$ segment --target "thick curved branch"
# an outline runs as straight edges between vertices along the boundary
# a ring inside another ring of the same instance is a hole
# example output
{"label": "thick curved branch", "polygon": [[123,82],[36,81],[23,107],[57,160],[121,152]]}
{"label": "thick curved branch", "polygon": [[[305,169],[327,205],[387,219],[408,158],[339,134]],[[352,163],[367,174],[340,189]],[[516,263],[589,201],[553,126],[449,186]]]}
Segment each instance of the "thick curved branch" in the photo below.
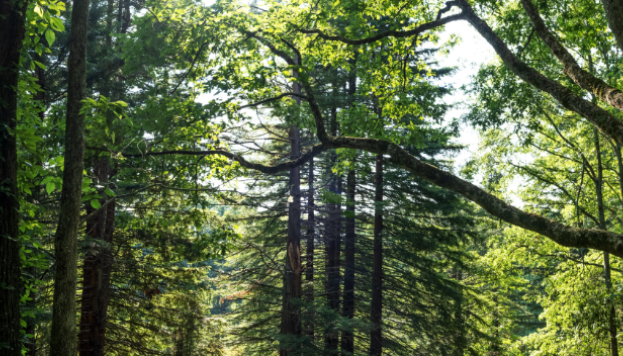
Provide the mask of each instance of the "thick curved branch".
{"label": "thick curved branch", "polygon": [[590,229],[574,228],[538,215],[522,211],[478,187],[449,173],[422,162],[397,145],[385,141],[365,138],[337,137],[329,140],[326,144],[327,148],[351,148],[363,150],[374,153],[388,154],[391,161],[407,170],[413,174],[430,182],[435,185],[455,192],[474,202],[492,215],[508,223],[540,234],[563,246],[579,248],[592,248],[623,257],[623,235],[607,231]]}
{"label": "thick curved branch", "polygon": [[607,103],[611,106],[623,111],[623,92],[616,88],[610,86],[602,80],[594,76],[580,67],[575,59],[550,31],[546,26],[537,9],[534,5],[531,0],[521,0],[523,6],[534,25],[537,33],[558,59],[564,67],[564,73],[568,76],[578,85],[584,89],[592,93],[597,97]]}
{"label": "thick curved branch", "polygon": [[575,94],[572,90],[553,80],[547,77],[517,58],[510,50],[497,34],[491,29],[487,23],[477,16],[470,5],[467,0],[457,0],[458,6],[461,8],[466,19],[489,43],[500,57],[506,66],[516,75],[524,81],[538,89],[549,94],[563,106],[567,109],[577,113],[592,123],[609,137],[616,141],[619,145],[623,145],[623,123],[618,120],[608,112],[599,106],[588,101]]}
{"label": "thick curved branch", "polygon": [[389,37],[403,38],[417,35],[425,31],[433,29],[454,21],[465,19],[464,14],[459,14],[451,15],[447,17],[423,24],[411,30],[405,31],[401,31],[397,30],[382,32],[367,38],[361,39],[352,39],[339,35],[329,35],[317,29],[303,29],[297,28],[297,31],[307,34],[315,34],[324,40],[337,41],[352,45],[369,44],[384,38]]}
{"label": "thick curved branch", "polygon": [[[365,151],[372,153],[389,155],[389,160],[417,176],[426,180],[435,185],[455,192],[472,201],[494,216],[508,223],[540,234],[563,246],[579,248],[594,248],[623,258],[623,235],[608,231],[578,228],[574,228],[532,213],[525,212],[507,203],[473,184],[431,165],[421,162],[398,145],[379,139],[333,136],[326,132],[323,116],[307,77],[302,76],[301,84],[306,94],[311,113],[314,119],[317,135],[321,143],[313,148],[319,151],[338,148],[347,148]],[[604,112],[605,116],[591,116],[596,125],[618,142],[623,142],[623,125],[599,107],[581,99],[568,89],[544,76],[517,59],[484,21],[477,17],[466,0],[458,0],[463,10],[468,10],[468,19],[496,49],[505,62],[509,60],[520,73],[528,72],[527,78],[538,83],[540,87],[553,88],[568,96],[572,95],[579,100],[571,100],[576,105],[578,101],[583,105],[583,110],[587,110],[591,113],[597,109]],[[250,169],[257,169],[262,172],[269,167],[256,164]],[[271,42],[263,43],[276,53]],[[288,64],[295,65],[292,59]],[[566,103],[570,100],[566,99],[562,103]]]}

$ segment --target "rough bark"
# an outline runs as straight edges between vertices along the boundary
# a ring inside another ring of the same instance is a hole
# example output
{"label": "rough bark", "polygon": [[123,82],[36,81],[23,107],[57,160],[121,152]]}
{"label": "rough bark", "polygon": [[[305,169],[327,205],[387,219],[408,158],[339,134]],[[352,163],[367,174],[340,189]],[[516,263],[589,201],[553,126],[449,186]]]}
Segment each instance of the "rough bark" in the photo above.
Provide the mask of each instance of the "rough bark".
{"label": "rough bark", "polygon": [[314,315],[313,311],[314,307],[314,288],[313,284],[314,280],[314,271],[315,225],[314,174],[314,161],[311,157],[309,164],[308,187],[309,187],[308,198],[308,216],[306,238],[306,265],[305,269],[306,291],[306,301],[309,311],[307,316],[308,320],[305,326],[305,333],[312,341],[314,338],[314,326],[313,319]]}
{"label": "rough bark", "polygon": [[17,149],[15,133],[17,114],[17,91],[19,72],[19,63],[20,53],[25,32],[25,20],[26,2],[14,0],[0,0],[0,83],[0,353],[4,355],[13,356],[21,355],[20,313],[19,306],[21,285],[21,264],[19,252],[20,247],[19,238],[19,208],[17,184]]}
{"label": "rough bark", "polygon": [[370,356],[381,356],[382,352],[382,310],[383,258],[382,254],[383,244],[382,238],[383,222],[383,211],[382,207],[383,197],[383,154],[377,154],[376,159],[375,188],[375,203],[374,226],[373,259],[372,295],[371,310],[371,320],[373,327],[371,334]]}
{"label": "rough bark", "polygon": [[[597,175],[595,183],[595,187],[598,209],[599,224],[601,229],[606,230],[607,228],[605,218],[605,214],[603,200],[603,169],[601,157],[601,152],[599,134],[596,129],[594,132],[594,141],[597,160]],[[619,356],[617,339],[616,312],[613,303],[608,303],[608,327],[610,346],[611,356]],[[611,276],[610,258],[609,253],[605,252],[603,253],[604,279],[606,288],[609,293],[612,287]]]}
{"label": "rough bark", "polygon": [[607,103],[611,106],[623,111],[623,92],[620,90],[609,85],[589,72],[581,68],[575,59],[550,31],[539,14],[538,10],[534,5],[531,0],[522,0],[523,6],[530,18],[534,26],[536,32],[559,60],[564,67],[564,73],[568,76],[578,85],[584,89],[592,93],[598,98]]}
{"label": "rough bark", "polygon": [[[344,266],[344,284],[343,307],[342,316],[351,320],[354,316],[355,306],[355,295],[354,291],[355,283],[355,241],[356,237],[355,232],[355,197],[356,183],[354,170],[350,170],[347,176],[347,187],[346,192],[348,200],[347,211],[345,226],[345,240],[344,253],[345,257]],[[341,350],[344,355],[352,355],[354,351],[354,335],[352,330],[346,330],[342,332],[342,337],[341,341],[342,345]]]}
{"label": "rough bark", "polygon": [[70,44],[70,54],[68,60],[68,79],[64,166],[59,219],[54,241],[56,262],[56,271],[54,285],[50,349],[50,356],[60,356],[75,355],[77,351],[76,315],[75,300],[77,276],[77,240],[80,217],[84,151],[84,115],[80,114],[81,102],[86,97],[86,53],[89,0],[75,0],[73,4],[71,23]]}
{"label": "rough bark", "polygon": [[[300,302],[302,291],[301,285],[302,269],[300,250],[300,233],[301,229],[300,222],[301,203],[300,196],[300,167],[295,167],[290,172],[290,199],[289,208],[286,261],[283,305],[282,314],[281,333],[285,335],[300,335],[302,330],[301,325],[301,311]],[[297,159],[300,153],[300,136],[299,131],[293,124],[290,129],[291,151],[291,155],[292,159]],[[295,354],[292,344],[280,349],[280,355],[285,356]]]}
{"label": "rough bark", "polygon": [[[79,352],[81,356],[103,356],[106,339],[105,335],[109,289],[111,260],[111,246],[115,204],[111,204],[105,209],[100,211],[87,221],[87,235],[93,240],[91,250],[86,253],[83,266],[82,301],[79,340]],[[96,164],[96,174],[100,184],[106,185],[110,172],[110,164],[108,158],[102,156]]]}
{"label": "rough bark", "polygon": [[619,0],[602,0],[607,19],[608,19],[609,26],[615,38],[620,49],[623,50],[623,3]]}
{"label": "rough bark", "polygon": [[466,20],[484,37],[494,49],[503,62],[511,71],[525,82],[550,95],[564,107],[569,110],[577,113],[586,119],[619,144],[623,146],[623,123],[604,109],[595,104],[588,101],[575,94],[572,90],[557,82],[547,77],[517,58],[497,34],[489,26],[486,22],[476,15],[471,6],[467,0],[457,0],[456,2],[462,10]]}

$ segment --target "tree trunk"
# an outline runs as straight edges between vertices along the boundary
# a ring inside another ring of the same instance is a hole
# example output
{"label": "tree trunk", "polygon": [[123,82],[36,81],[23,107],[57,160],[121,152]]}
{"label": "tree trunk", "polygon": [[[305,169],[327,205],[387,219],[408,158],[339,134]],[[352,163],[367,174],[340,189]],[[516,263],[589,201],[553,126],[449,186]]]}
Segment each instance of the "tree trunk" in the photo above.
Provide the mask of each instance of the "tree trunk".
{"label": "tree trunk", "polygon": [[26,10],[27,2],[14,0],[1,0],[0,5],[0,79],[0,289],[0,353],[9,356],[16,356],[21,355],[20,313],[19,308],[21,284],[21,268],[19,234],[19,206],[17,184],[17,145],[14,133],[17,123],[17,91],[19,72],[19,63],[20,53],[25,32],[25,21],[24,14]]}
{"label": "tree trunk", "polygon": [[82,188],[84,149],[84,115],[80,113],[82,102],[86,95],[86,53],[89,0],[75,0],[73,4],[71,23],[70,44],[70,53],[68,61],[68,75],[67,108],[65,140],[65,154],[59,219],[54,242],[55,247],[56,269],[54,287],[50,349],[50,356],[64,356],[75,355],[77,351],[76,316],[75,300],[77,276],[77,240],[80,216]]}
{"label": "tree trunk", "polygon": [[[355,280],[355,241],[356,237],[355,232],[355,201],[356,181],[354,170],[350,170],[347,177],[347,190],[346,192],[348,200],[345,228],[345,244],[344,253],[345,257],[344,276],[343,315],[343,317],[350,319],[354,318],[355,304],[355,296],[354,292]],[[342,351],[343,355],[352,355],[354,352],[354,335],[351,329],[342,332]]]}
{"label": "tree trunk", "polygon": [[623,3],[619,0],[602,0],[607,19],[608,19],[609,26],[617,42],[619,49],[623,50]]}
{"label": "tree trunk", "polygon": [[[104,356],[106,317],[110,276],[112,231],[114,223],[114,206],[114,202],[87,222],[87,235],[94,240],[91,250],[86,253],[83,268],[83,286],[79,341],[79,351],[81,356]],[[96,163],[96,172],[100,185],[106,186],[110,175],[110,165],[108,157],[101,157]]]}
{"label": "tree trunk", "polygon": [[[603,170],[601,156],[599,133],[596,128],[594,131],[595,148],[597,160],[597,178],[595,182],[596,196],[597,198],[599,223],[601,230],[607,230],[603,201],[602,184],[603,186]],[[613,304],[608,301],[608,328],[610,340],[610,344],[611,356],[618,356],[617,328],[616,323],[616,312]],[[610,258],[609,253],[604,252],[603,258],[604,272],[604,278],[606,287],[609,293],[612,287],[611,278]]]}
{"label": "tree trunk", "polygon": [[[340,236],[341,227],[340,224],[341,218],[340,205],[336,203],[330,203],[326,205],[329,213],[327,217],[325,229],[327,242],[327,276],[326,293],[329,308],[335,311],[336,316],[339,312],[340,270],[340,249],[341,245]],[[339,345],[339,335],[334,327],[334,323],[332,321],[325,333],[325,347],[328,355],[332,355],[336,353]],[[340,193],[341,186],[338,176],[332,172],[332,167],[335,163],[337,159],[336,153],[333,151],[330,156],[331,163],[329,169],[329,190],[336,195]],[[337,134],[337,110],[334,106],[331,111],[331,119],[330,128],[333,135]],[[337,88],[336,84],[333,88]]]}
{"label": "tree trunk", "polygon": [[309,187],[308,204],[308,222],[306,238],[306,262],[305,273],[306,283],[306,301],[309,311],[307,316],[308,320],[305,326],[305,333],[312,342],[314,339],[314,325],[313,321],[314,315],[314,289],[313,285],[314,277],[314,254],[315,244],[314,240],[315,236],[315,219],[314,182],[314,161],[312,157],[309,164],[308,187]]}
{"label": "tree trunk", "polygon": [[383,262],[382,251],[383,210],[382,206],[383,196],[383,154],[377,154],[376,159],[375,203],[374,228],[373,265],[372,296],[372,306],[371,319],[373,326],[371,334],[370,356],[380,356],[382,352],[382,287],[383,275],[382,266]]}
{"label": "tree trunk", "polygon": [[[285,277],[282,317],[281,333],[285,335],[291,335],[296,336],[301,334],[301,309],[300,305],[301,293],[301,285],[302,269],[300,251],[300,230],[301,232],[300,219],[301,206],[300,197],[300,167],[290,170],[290,184],[291,188],[289,200],[289,211],[287,245]],[[297,159],[300,154],[300,138],[299,131],[293,124],[290,129],[291,151],[293,159]],[[280,356],[291,355],[295,353],[295,348],[291,340],[287,340],[285,347],[280,348]]]}
{"label": "tree trunk", "polygon": [[[461,295],[457,301],[455,315],[457,326],[457,334],[455,340],[455,349],[454,356],[464,356],[465,349],[467,348],[467,339],[465,333],[465,321],[463,315],[463,304],[462,291]],[[455,268],[456,274],[456,279],[459,283],[462,279],[462,273],[461,268],[457,267]]]}

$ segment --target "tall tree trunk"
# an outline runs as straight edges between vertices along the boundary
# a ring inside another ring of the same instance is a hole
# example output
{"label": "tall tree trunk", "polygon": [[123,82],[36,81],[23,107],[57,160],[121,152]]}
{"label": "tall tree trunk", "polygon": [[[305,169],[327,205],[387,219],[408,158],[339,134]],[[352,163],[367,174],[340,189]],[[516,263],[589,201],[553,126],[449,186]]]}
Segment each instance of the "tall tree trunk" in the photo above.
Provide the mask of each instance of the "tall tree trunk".
{"label": "tall tree trunk", "polygon": [[[344,253],[345,257],[344,276],[343,314],[343,317],[350,319],[354,318],[355,304],[355,296],[354,292],[355,282],[355,241],[356,237],[355,230],[355,199],[356,183],[355,170],[350,170],[347,176],[347,187],[346,192],[348,200],[345,228],[345,242]],[[342,351],[343,355],[352,355],[354,352],[354,336],[353,331],[349,329],[342,332]]]}
{"label": "tall tree trunk", "polygon": [[74,0],[72,11],[70,41],[70,52],[68,62],[68,75],[67,108],[65,142],[65,155],[59,219],[54,242],[55,247],[56,269],[54,284],[50,349],[50,356],[64,356],[75,355],[77,351],[76,316],[75,300],[77,276],[77,240],[80,217],[82,186],[84,150],[84,115],[80,113],[82,102],[86,95],[86,53],[89,0]]}
{"label": "tall tree trunk", "polygon": [[383,273],[382,269],[383,261],[382,253],[383,245],[382,237],[383,223],[383,210],[382,206],[383,196],[383,155],[379,153],[376,157],[375,198],[374,232],[373,255],[373,269],[372,292],[372,304],[371,319],[373,326],[371,334],[370,356],[380,356],[382,352],[382,291]]}
{"label": "tall tree trunk", "polygon": [[0,287],[0,351],[2,355],[15,356],[21,355],[20,313],[19,308],[21,285],[21,268],[19,234],[19,206],[17,186],[17,145],[14,133],[17,123],[17,91],[19,72],[19,61],[25,30],[25,13],[27,5],[27,1],[7,0],[0,0],[0,69]]}
{"label": "tall tree trunk", "polygon": [[[81,356],[100,356],[104,354],[106,317],[110,276],[112,231],[114,223],[114,202],[87,221],[87,234],[93,240],[91,250],[86,253],[83,268],[83,286],[79,341],[79,351]],[[100,185],[106,186],[110,175],[110,163],[108,157],[102,157],[96,161],[95,169]]]}
{"label": "tall tree trunk", "polygon": [[306,265],[305,269],[306,289],[306,301],[309,311],[307,316],[308,320],[305,326],[305,334],[309,337],[310,341],[314,341],[314,325],[313,321],[314,315],[314,288],[313,284],[314,278],[314,274],[315,224],[315,219],[314,182],[314,159],[312,158],[309,164],[308,187],[309,187],[308,204],[308,223],[306,235]]}
{"label": "tall tree trunk", "polygon": [[[301,334],[301,309],[300,305],[302,268],[300,250],[300,233],[301,229],[300,222],[301,205],[300,196],[300,166],[290,170],[290,186],[289,211],[285,276],[281,331],[282,334],[297,336]],[[292,160],[300,157],[300,136],[299,131],[293,124],[290,129],[291,151]],[[292,340],[287,340],[285,347],[280,348],[280,356],[291,355],[295,353],[294,345],[291,344]]]}
{"label": "tall tree trunk", "polygon": [[[329,215],[327,218],[325,227],[327,243],[327,277],[326,292],[329,308],[339,315],[340,269],[340,251],[341,243],[340,239],[341,223],[341,206],[335,202],[327,204]],[[327,354],[331,355],[336,353],[339,345],[339,335],[335,329],[335,325],[331,323],[328,330],[325,333],[325,347]],[[329,179],[329,190],[336,195],[340,193],[341,187],[340,181],[338,176],[332,172],[332,166],[337,162],[337,154],[333,151],[330,156]],[[332,136],[337,134],[337,110],[334,106],[331,111],[331,119],[330,128]],[[337,88],[336,84],[333,88]]]}
{"label": "tall tree trunk", "polygon": [[[603,195],[602,191],[603,181],[603,169],[601,159],[601,154],[599,134],[596,128],[594,130],[595,149],[597,160],[597,178],[595,182],[596,195],[597,199],[599,220],[599,225],[602,230],[607,230],[603,201]],[[610,339],[610,344],[611,356],[619,356],[617,337],[616,312],[613,303],[608,302],[608,328]],[[603,258],[604,272],[604,278],[606,287],[609,293],[612,287],[611,278],[610,258],[609,253],[604,252]]]}

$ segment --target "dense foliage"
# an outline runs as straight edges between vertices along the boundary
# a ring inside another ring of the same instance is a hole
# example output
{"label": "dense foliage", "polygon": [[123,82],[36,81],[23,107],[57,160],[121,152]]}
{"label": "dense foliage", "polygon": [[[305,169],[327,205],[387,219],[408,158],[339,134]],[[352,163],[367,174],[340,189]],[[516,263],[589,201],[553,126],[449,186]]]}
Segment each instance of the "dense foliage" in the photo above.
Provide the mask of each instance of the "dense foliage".
{"label": "dense foliage", "polygon": [[[315,1],[75,0],[71,2],[6,0],[0,8],[0,282],[0,355],[374,355],[618,355],[622,330],[623,242],[623,92],[623,6],[614,0],[420,1]],[[440,66],[440,58],[451,55],[460,36],[442,36],[446,23],[465,20],[491,45],[499,57],[482,64],[467,86],[451,85],[461,69]],[[463,147],[456,143],[470,126],[479,134],[479,149],[466,161],[455,161]],[[451,95],[465,95],[464,114],[457,117]]]}

